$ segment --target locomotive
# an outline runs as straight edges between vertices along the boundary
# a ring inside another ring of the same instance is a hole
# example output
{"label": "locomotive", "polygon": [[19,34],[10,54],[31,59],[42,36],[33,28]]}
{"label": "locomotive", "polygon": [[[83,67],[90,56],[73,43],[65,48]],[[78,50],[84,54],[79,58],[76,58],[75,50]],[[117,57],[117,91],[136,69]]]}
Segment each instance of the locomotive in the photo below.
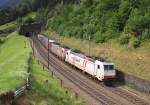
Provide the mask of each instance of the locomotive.
{"label": "locomotive", "polygon": [[56,55],[65,62],[66,62],[74,66],[90,75],[95,78],[99,80],[100,81],[111,81],[115,79],[116,73],[115,69],[114,68],[114,64],[103,59],[99,57],[86,56],[86,55],[77,50],[68,48],[68,47],[62,45],[53,40],[48,40],[48,38],[43,35],[38,34],[40,35],[38,35],[38,40],[43,44],[46,49],[48,49],[48,45],[49,45],[49,49],[52,53]]}

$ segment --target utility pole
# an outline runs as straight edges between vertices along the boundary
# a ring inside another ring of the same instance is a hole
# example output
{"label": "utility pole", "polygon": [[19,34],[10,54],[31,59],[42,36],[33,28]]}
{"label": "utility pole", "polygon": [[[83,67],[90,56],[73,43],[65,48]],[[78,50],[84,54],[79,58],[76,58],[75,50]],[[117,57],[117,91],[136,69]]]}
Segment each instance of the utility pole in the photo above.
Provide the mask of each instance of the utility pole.
{"label": "utility pole", "polygon": [[33,56],[35,56],[34,45],[34,38],[35,40],[33,33],[32,34],[32,44],[33,52]]}
{"label": "utility pole", "polygon": [[47,41],[48,41],[48,71],[49,69],[49,37]]}
{"label": "utility pole", "polygon": [[91,46],[91,33],[89,36],[89,57],[91,54],[90,55]]}

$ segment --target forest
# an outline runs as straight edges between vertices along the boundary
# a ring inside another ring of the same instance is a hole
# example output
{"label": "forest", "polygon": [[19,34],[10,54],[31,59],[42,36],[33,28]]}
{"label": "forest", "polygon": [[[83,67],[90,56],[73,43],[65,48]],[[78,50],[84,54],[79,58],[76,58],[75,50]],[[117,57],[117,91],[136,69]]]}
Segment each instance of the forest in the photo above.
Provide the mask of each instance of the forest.
{"label": "forest", "polygon": [[150,40],[150,1],[148,0],[81,0],[80,4],[79,5],[65,4],[59,4],[54,10],[54,12],[55,16],[49,20],[49,27],[53,30],[57,32],[61,35],[72,37],[72,36],[78,38],[85,39],[89,39],[90,35],[91,39],[97,43],[102,43],[110,39],[114,38],[118,38],[119,43],[122,44],[128,44],[130,40],[130,38],[133,38],[133,47],[135,48],[139,47],[142,42],[145,41]]}
{"label": "forest", "polygon": [[8,22],[12,21],[24,16],[26,14],[33,11],[37,11],[37,20],[35,20],[35,21],[44,23],[48,29],[51,29],[56,32],[63,36],[79,38],[88,40],[90,35],[90,39],[97,43],[103,43],[109,40],[110,39],[117,38],[120,44],[125,45],[123,44],[128,44],[131,38],[132,38],[133,43],[133,47],[135,48],[139,47],[142,42],[150,40],[150,1],[148,0],[23,0],[20,4],[14,7],[1,8],[0,11],[0,25],[4,24]]}
{"label": "forest", "polygon": [[4,24],[17,19],[18,18],[20,18],[27,14],[31,12],[36,11],[41,8],[44,8],[48,6],[49,7],[54,6],[52,5],[57,4],[58,0],[22,0],[21,3],[20,3],[17,5],[12,6],[0,7],[0,25]]}

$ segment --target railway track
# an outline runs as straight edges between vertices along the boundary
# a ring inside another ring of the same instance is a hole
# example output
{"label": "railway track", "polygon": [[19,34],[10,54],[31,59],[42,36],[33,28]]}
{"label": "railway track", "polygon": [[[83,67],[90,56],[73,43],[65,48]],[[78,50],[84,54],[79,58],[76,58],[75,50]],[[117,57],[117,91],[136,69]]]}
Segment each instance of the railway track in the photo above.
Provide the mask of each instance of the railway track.
{"label": "railway track", "polygon": [[87,83],[81,80],[79,80],[81,79],[75,76],[77,75],[73,75],[70,71],[66,70],[65,71],[64,73],[64,68],[58,66],[60,65],[56,62],[52,62],[55,60],[51,59],[50,60],[50,65],[54,67],[52,68],[56,68],[54,69],[60,72],[60,73],[73,83],[79,87],[81,88],[79,89],[81,89],[89,94],[94,98],[99,101],[104,105],[111,105],[109,104],[113,105],[118,104],[114,102],[109,98],[104,95],[106,94],[99,94],[99,92],[91,87],[92,86],[87,85]]}
{"label": "railway track", "polygon": [[[108,96],[104,96],[109,94],[103,93],[103,91],[97,88],[97,89],[94,87],[95,88],[91,87],[90,89],[89,85],[91,86],[93,84],[86,85],[88,82],[89,81],[83,81],[86,83],[83,83],[82,82],[80,79],[82,78],[75,77],[78,75],[74,75],[74,72],[73,75],[71,71],[70,73],[68,69],[67,71],[68,73],[63,74],[62,70],[65,69],[65,70],[68,68],[64,68],[58,64],[61,64],[57,62],[53,62],[56,61],[53,57],[53,60],[51,56],[51,60],[50,61],[52,66],[53,64],[53,68],[60,70],[59,72],[62,72],[63,75],[68,75],[66,76],[65,77],[70,80],[70,76],[72,77],[75,76],[74,78],[74,79],[78,80],[79,85],[78,84],[78,87],[81,83],[84,85],[82,86],[85,87],[91,92],[95,95],[93,96],[98,96],[100,99],[97,99],[101,101],[101,99],[101,98],[109,103],[108,105],[116,104],[116,105],[119,103],[116,103],[112,101],[109,101],[113,99],[114,101],[115,99],[111,97],[109,98],[106,97]],[[119,88],[111,88],[103,85],[103,84],[99,84],[101,85],[105,88],[118,95],[119,96],[124,98],[134,104],[139,105],[148,105],[150,104],[146,102],[142,99],[141,99],[138,97],[134,95],[129,93],[126,91]],[[98,92],[100,91],[102,91],[99,95]],[[60,66],[59,68],[55,68],[56,67],[57,67]],[[74,82],[73,80],[70,81]],[[68,76],[69,74],[69,77],[66,77]],[[82,88],[81,85],[80,87]],[[87,92],[89,93],[88,90]],[[86,91],[85,89],[84,91]],[[119,104],[120,105],[120,102]]]}
{"label": "railway track", "polygon": [[[149,103],[144,100],[139,98],[139,97],[134,96],[126,92],[125,91],[118,88],[113,88],[107,87],[101,84],[99,86],[99,83],[92,80],[84,76],[82,75],[84,74],[79,73],[72,68],[67,66],[65,63],[60,61],[60,60],[50,53],[49,56],[49,63],[52,68],[53,68],[62,75],[76,85],[82,90],[86,92],[88,94],[93,98],[100,102],[101,104],[106,105],[128,105],[126,104],[135,105],[149,105],[150,103]],[[36,48],[45,61],[48,61],[47,57],[48,57],[46,49],[40,44],[38,40],[35,40]]]}
{"label": "railway track", "polygon": [[[150,103],[146,102],[145,100],[140,98],[134,94],[128,92],[128,91],[118,88],[112,88],[111,87],[111,91],[116,94],[120,96],[121,97],[122,97],[136,105],[150,105]],[[110,89],[110,88],[106,87],[104,88],[109,89]]]}

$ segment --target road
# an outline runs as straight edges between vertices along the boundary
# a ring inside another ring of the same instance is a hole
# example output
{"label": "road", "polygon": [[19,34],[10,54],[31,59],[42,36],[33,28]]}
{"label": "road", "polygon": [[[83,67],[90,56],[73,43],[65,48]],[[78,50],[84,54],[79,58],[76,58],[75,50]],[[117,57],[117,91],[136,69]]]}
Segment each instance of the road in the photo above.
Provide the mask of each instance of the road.
{"label": "road", "polygon": [[49,53],[49,60],[48,57],[48,52],[39,41],[35,38],[31,40],[32,45],[31,43],[34,53],[34,54],[40,61],[43,64],[47,67],[48,67],[48,59],[49,61],[50,67],[49,71],[53,71],[54,75],[58,77],[63,81],[63,85],[73,91],[77,93],[79,98],[80,98],[88,105],[150,105],[150,102],[147,100],[134,94],[133,93],[121,88],[117,87],[108,87],[99,82],[92,79],[89,76],[82,73],[78,69],[74,68],[60,60],[55,56],[53,54]]}

